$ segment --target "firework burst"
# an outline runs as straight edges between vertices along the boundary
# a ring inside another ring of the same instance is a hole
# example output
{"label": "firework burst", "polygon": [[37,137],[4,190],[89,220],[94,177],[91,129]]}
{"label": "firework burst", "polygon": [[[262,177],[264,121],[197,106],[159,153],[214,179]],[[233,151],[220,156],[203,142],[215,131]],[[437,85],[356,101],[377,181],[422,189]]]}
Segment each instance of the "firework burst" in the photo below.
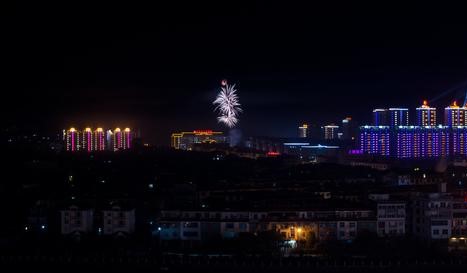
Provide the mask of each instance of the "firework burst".
{"label": "firework burst", "polygon": [[217,118],[218,122],[223,123],[228,127],[233,128],[238,122],[238,114],[243,111],[240,107],[239,98],[236,92],[235,85],[228,85],[227,81],[223,79],[221,90],[212,104],[216,105],[215,110],[220,114]]}

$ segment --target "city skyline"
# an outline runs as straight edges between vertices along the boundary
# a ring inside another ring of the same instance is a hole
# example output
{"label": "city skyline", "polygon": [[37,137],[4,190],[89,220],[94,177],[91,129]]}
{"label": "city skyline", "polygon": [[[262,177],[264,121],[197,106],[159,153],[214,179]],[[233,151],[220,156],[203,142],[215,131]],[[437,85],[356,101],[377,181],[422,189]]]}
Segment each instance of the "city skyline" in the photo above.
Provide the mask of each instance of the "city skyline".
{"label": "city skyline", "polygon": [[[198,128],[224,129],[217,121],[211,104],[218,90],[220,80],[226,78],[238,85],[244,111],[238,128],[250,135],[295,135],[297,124],[304,122],[323,124],[337,122],[348,115],[360,123],[370,122],[367,112],[374,108],[392,105],[412,108],[424,99],[430,100],[447,90],[466,81],[465,26],[456,22],[456,16],[445,16],[439,6],[393,7],[367,14],[351,4],[345,13],[325,4],[301,9],[277,3],[252,3],[247,5],[227,3],[212,6],[200,3],[181,6],[165,6],[146,16],[128,15],[129,20],[112,24],[120,12],[127,11],[127,7],[96,6],[85,23],[78,23],[83,10],[72,8],[65,14],[51,13],[45,5],[15,10],[7,20],[15,24],[22,35],[7,31],[5,39],[9,54],[4,63],[6,74],[2,86],[11,102],[4,109],[9,124],[23,124],[52,131],[75,123],[81,127],[80,121],[103,121],[108,125],[113,120],[125,121],[131,128],[145,128],[143,134],[150,143],[166,143],[171,131]],[[453,98],[465,95],[465,86],[453,93]],[[431,21],[433,14],[446,20]],[[223,12],[210,12],[211,7]]]}
{"label": "city skyline", "polygon": [[223,1],[154,1],[147,3],[47,3],[12,3],[2,10],[2,81],[0,150],[5,158],[0,186],[0,204],[3,222],[0,226],[0,268],[31,272],[94,272],[276,272],[467,272],[467,24],[464,7],[438,3],[347,2],[227,0]]}

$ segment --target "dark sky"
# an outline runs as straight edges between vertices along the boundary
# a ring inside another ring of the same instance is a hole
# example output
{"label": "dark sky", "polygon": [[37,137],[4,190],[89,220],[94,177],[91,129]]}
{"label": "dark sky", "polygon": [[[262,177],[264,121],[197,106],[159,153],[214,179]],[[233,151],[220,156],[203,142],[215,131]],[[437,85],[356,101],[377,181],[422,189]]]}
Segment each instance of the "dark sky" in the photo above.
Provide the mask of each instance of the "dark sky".
{"label": "dark sky", "polygon": [[[328,4],[285,4],[292,1],[275,2],[271,1],[258,2],[218,1],[223,4],[201,4],[197,1],[183,2],[174,0],[170,5],[133,6],[101,5],[97,6],[75,5],[58,6],[41,2],[33,6],[9,7],[2,10],[2,94],[2,111],[7,122],[39,130],[59,130],[68,126],[139,127],[148,142],[168,145],[171,131],[211,128],[225,129],[215,121],[212,103],[223,77],[237,84],[244,111],[239,126],[244,135],[295,136],[298,123],[305,121],[317,124],[336,122],[349,115],[363,123],[369,121],[371,110],[376,107],[404,106],[414,108],[424,99],[429,99],[467,80],[467,26],[463,7],[415,5],[411,6],[341,4],[333,1]],[[455,93],[435,102],[443,108]]]}

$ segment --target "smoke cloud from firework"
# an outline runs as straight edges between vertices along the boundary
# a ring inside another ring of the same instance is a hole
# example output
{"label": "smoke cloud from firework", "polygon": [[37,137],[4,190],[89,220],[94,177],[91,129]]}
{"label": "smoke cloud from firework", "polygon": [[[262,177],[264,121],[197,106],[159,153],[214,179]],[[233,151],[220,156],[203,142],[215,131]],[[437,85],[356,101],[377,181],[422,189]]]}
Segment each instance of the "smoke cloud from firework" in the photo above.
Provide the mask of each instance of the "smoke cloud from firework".
{"label": "smoke cloud from firework", "polygon": [[235,85],[229,85],[226,80],[223,80],[221,90],[212,104],[216,105],[214,112],[217,111],[219,115],[217,118],[218,122],[222,123],[229,127],[229,128],[233,128],[239,121],[238,116],[242,110],[240,107],[239,98],[236,92]]}

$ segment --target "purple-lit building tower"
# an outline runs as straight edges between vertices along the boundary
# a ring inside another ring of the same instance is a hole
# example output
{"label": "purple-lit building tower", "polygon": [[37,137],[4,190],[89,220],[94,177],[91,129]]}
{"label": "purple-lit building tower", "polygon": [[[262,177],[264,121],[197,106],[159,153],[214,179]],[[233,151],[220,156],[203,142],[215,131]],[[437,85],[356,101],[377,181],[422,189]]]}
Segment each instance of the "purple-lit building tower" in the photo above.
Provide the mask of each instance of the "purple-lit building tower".
{"label": "purple-lit building tower", "polygon": [[113,150],[116,151],[122,149],[123,149],[123,140],[122,133],[120,128],[116,128],[113,133]]}
{"label": "purple-lit building tower", "polygon": [[73,127],[71,128],[65,132],[65,140],[66,150],[69,151],[78,151],[80,148],[80,139],[78,131],[74,128]]}
{"label": "purple-lit building tower", "polygon": [[125,128],[123,131],[117,127],[113,133],[111,130],[106,131],[102,128],[98,128],[94,131],[88,127],[82,131],[71,128],[68,130],[63,130],[63,140],[65,143],[66,151],[72,151],[70,152],[81,151],[91,152],[98,151],[102,151],[106,150],[113,151],[128,149],[132,147],[133,134],[130,128]]}
{"label": "purple-lit building tower", "polygon": [[126,128],[122,131],[120,128],[116,128],[113,133],[113,150],[116,151],[120,150],[129,149],[132,145],[132,133],[130,129],[131,128]]}
{"label": "purple-lit building tower", "polygon": [[[365,126],[360,128],[360,148],[363,153],[398,158],[432,158],[457,154],[460,148],[454,151],[451,150],[451,135],[450,128],[442,126],[434,127],[408,126],[400,126],[394,127],[384,126]],[[386,147],[383,151],[381,147]],[[467,131],[467,129],[462,129],[463,131]],[[371,139],[367,138],[371,135]]]}
{"label": "purple-lit building tower", "polygon": [[97,151],[104,151],[105,149],[105,134],[103,129],[101,128],[97,128],[94,132],[93,138],[94,140],[94,150]]}
{"label": "purple-lit building tower", "polygon": [[91,128],[85,128],[84,132],[83,130],[82,145],[84,151],[90,152],[94,150],[94,147],[93,136]]}

